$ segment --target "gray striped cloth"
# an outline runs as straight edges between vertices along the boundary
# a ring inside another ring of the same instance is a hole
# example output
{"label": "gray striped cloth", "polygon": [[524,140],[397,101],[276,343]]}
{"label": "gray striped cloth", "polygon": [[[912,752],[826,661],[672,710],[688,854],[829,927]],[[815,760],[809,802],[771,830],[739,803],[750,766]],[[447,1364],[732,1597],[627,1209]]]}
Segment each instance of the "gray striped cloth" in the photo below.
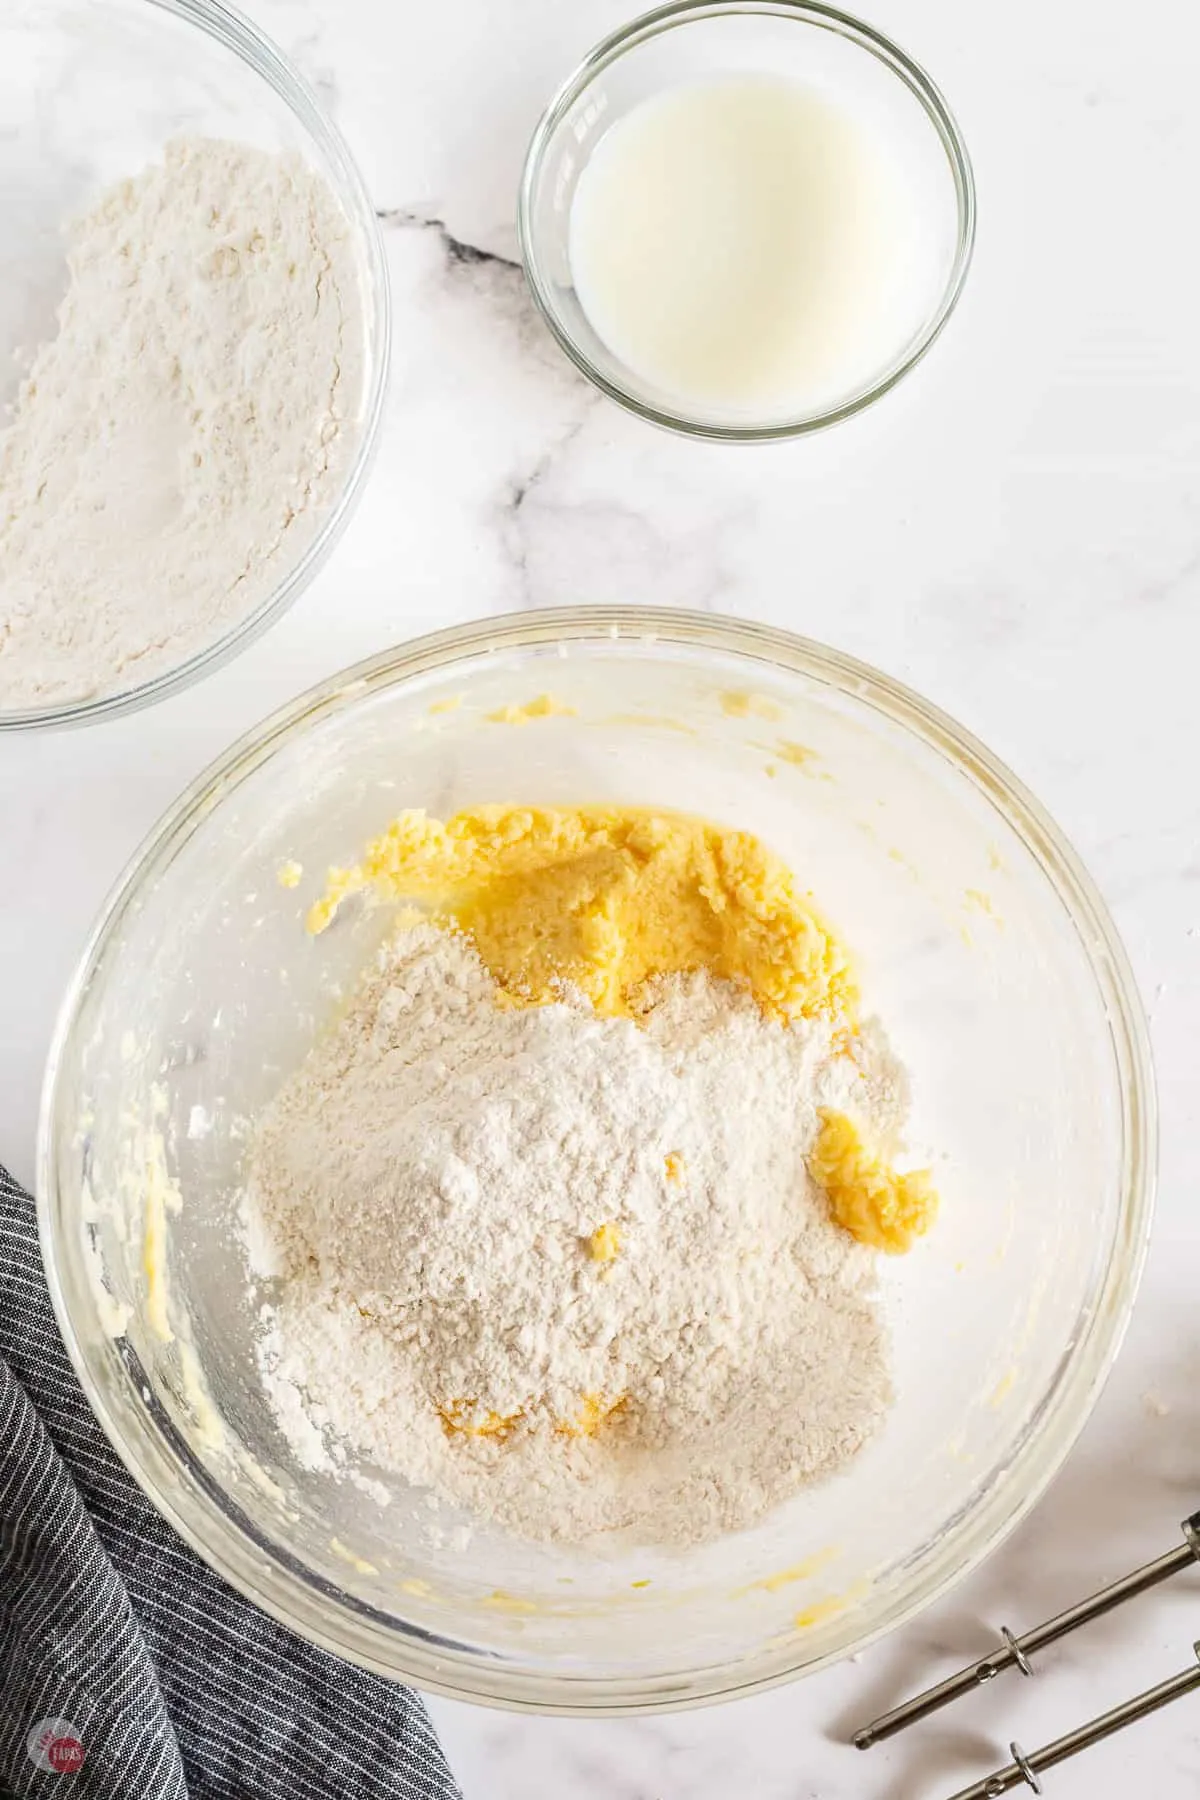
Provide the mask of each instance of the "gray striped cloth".
{"label": "gray striped cloth", "polygon": [[55,1796],[77,1800],[377,1800],[457,1800],[458,1793],[419,1698],[321,1652],[268,1618],[221,1581],[178,1539],[132,1482],[94,1420],[58,1335],[41,1266],[32,1200],[0,1168],[0,1797]]}

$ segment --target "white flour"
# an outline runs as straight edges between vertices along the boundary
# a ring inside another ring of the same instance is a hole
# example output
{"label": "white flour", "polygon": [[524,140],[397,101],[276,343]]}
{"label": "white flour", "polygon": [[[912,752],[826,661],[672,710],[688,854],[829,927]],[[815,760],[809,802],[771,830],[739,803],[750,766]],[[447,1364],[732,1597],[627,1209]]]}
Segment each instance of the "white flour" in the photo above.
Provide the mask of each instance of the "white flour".
{"label": "white flour", "polygon": [[[469,943],[420,925],[398,935],[334,1032],[316,1048],[259,1124],[246,1202],[254,1265],[276,1281],[265,1317],[264,1366],[292,1450],[307,1463],[367,1459],[528,1537],[581,1536],[622,1527],[643,1541],[687,1543],[751,1522],[798,1487],[846,1462],[878,1427],[891,1395],[871,1254],[833,1224],[804,1167],[821,1103],[850,1104],[888,1130],[905,1108],[903,1082],[876,1032],[865,1033],[871,1073],[831,1053],[828,1027],[771,1024],[750,998],[703,975],[662,982],[642,1027],[570,1004],[521,1010],[497,1008],[492,981]],[[617,1254],[598,1262],[592,1235],[615,1226]],[[498,1435],[446,1429],[448,1418]],[[592,1437],[563,1430],[591,1419]]]}
{"label": "white flour", "polygon": [[108,190],[69,230],[70,287],[60,308],[58,336],[39,350],[0,442],[0,708],[34,707],[124,689],[187,659],[252,609],[297,559],[338,485],[346,433],[357,408],[362,352],[358,278],[348,229],[328,187],[296,156],[276,156],[239,144],[197,139],[170,144],[163,162]]}

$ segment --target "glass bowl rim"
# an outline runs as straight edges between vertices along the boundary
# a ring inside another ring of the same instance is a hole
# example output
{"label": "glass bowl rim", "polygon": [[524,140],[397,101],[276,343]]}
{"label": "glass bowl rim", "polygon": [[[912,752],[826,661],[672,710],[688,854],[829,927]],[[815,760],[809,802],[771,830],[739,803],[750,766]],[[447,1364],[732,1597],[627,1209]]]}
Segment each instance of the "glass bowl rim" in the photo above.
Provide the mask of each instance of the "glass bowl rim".
{"label": "glass bowl rim", "polygon": [[310,84],[276,44],[239,10],[225,0],[141,0],[141,4],[193,25],[227,49],[270,86],[322,152],[332,173],[326,176],[338,205],[359,237],[366,266],[364,304],[370,311],[375,333],[359,438],[337,495],[299,560],[252,610],[211,643],[178,664],[130,688],[50,705],[0,710],[0,732],[80,726],[138,711],[186,688],[226,664],[277,621],[308,586],[343,533],[366,482],[377,447],[386,397],[391,345],[391,296],[380,224],[361,173],[343,135]]}
{"label": "glass bowl rim", "polygon": [[[529,142],[518,191],[517,232],[523,269],[535,306],[562,351],[587,380],[626,411],[677,435],[725,443],[763,443],[799,438],[850,418],[889,392],[921,361],[941,333],[958,303],[972,259],[976,228],[977,206],[973,169],[963,134],[942,92],[922,67],[888,36],[850,14],[816,0],[673,0],[626,23],[593,47],[548,102]],[[789,19],[804,26],[830,30],[869,53],[897,76],[918,100],[942,143],[954,183],[957,207],[957,235],[955,253],[940,300],[902,355],[864,388],[833,407],[769,423],[729,424],[649,401],[632,382],[621,381],[599,368],[563,322],[549,281],[543,276],[533,200],[551,140],[568,112],[598,76],[627,53],[664,32],[715,18],[754,15]]]}
{"label": "glass bowl rim", "polygon": [[[47,1063],[38,1132],[37,1209],[43,1260],[54,1310],[70,1358],[99,1423],[131,1475],[156,1509],[209,1566],[264,1611],[321,1648],[379,1674],[451,1697],[526,1712],[598,1716],[672,1711],[757,1692],[832,1664],[901,1626],[967,1576],[1023,1519],[1057,1473],[1091,1413],[1126,1333],[1145,1257],[1153,1211],[1157,1137],[1156,1097],[1147,1026],[1131,967],[1104,902],[1067,840],[1019,779],[951,717],[899,682],[852,657],[774,627],[666,607],[580,607],[486,618],[421,637],[354,665],[276,710],[197,776],[136,850],[100,912],[59,1011]],[[906,728],[973,782],[1029,849],[1068,915],[1103,1000],[1121,1095],[1123,1154],[1120,1207],[1109,1258],[1081,1330],[1050,1390],[1000,1475],[965,1504],[919,1572],[899,1582],[873,1618],[860,1606],[832,1624],[821,1652],[804,1654],[802,1638],[716,1666],[628,1678],[528,1673],[354,1601],[330,1596],[180,1457],[178,1442],[146,1409],[127,1365],[122,1364],[123,1398],[136,1406],[123,1424],[106,1388],[93,1316],[90,1344],[77,1329],[64,1272],[77,1293],[90,1294],[58,1183],[59,1075],[73,1046],[81,1002],[126,916],[182,840],[256,768],[331,713],[421,676],[491,659],[497,652],[563,643],[636,646],[639,640],[734,656],[827,685]]]}

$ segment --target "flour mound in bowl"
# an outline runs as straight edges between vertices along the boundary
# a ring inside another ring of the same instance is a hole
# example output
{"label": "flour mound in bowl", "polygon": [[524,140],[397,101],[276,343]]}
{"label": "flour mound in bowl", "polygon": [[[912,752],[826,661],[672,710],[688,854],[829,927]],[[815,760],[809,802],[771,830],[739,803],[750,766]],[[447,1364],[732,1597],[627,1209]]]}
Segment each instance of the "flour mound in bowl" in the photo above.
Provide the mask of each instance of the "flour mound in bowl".
{"label": "flour mound in bowl", "polygon": [[54,338],[38,349],[8,422],[0,421],[0,711],[61,705],[131,688],[178,666],[225,634],[267,597],[299,559],[342,486],[359,402],[364,351],[361,289],[352,234],[329,187],[299,156],[195,137],[169,143],[161,161],[105,190],[68,229],[69,282]]}
{"label": "flour mound in bowl", "polygon": [[893,1396],[872,1251],[840,1227],[805,1164],[826,1107],[848,1108],[886,1136],[906,1111],[906,1084],[877,1027],[863,1026],[850,1053],[832,1021],[769,1019],[745,990],[701,972],[649,983],[636,1018],[599,1016],[579,994],[532,1008],[498,1004],[498,986],[467,937],[429,924],[405,925],[378,956],[336,1027],[318,1043],[257,1124],[244,1201],[256,1272],[269,1278],[261,1348],[263,1373],[297,1457],[372,1462],[525,1538],[574,1540],[617,1529],[644,1543],[688,1544],[752,1523],[807,1482],[829,1475],[855,1455],[879,1427]]}

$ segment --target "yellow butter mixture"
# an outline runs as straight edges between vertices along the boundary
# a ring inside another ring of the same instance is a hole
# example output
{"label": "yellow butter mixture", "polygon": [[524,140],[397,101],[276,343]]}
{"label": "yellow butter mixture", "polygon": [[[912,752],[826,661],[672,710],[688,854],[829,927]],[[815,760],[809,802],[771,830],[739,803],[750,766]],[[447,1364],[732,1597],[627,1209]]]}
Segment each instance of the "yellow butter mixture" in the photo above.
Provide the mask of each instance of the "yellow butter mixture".
{"label": "yellow butter mixture", "polygon": [[516,1004],[542,1004],[560,997],[565,985],[579,989],[602,1016],[631,1014],[643,985],[653,977],[702,969],[749,988],[766,1014],[781,1017],[852,1017],[857,996],[846,950],[813,910],[784,863],[752,836],[684,815],[614,807],[556,809],[491,806],[458,813],[443,823],[418,810],[402,813],[350,869],[332,871],[325,897],[309,913],[309,930],[322,931],[347,895],[366,888],[391,900],[427,903],[436,917],[468,933],[502,991]]}
{"label": "yellow butter mixture", "polygon": [[844,1114],[826,1109],[821,1112],[821,1128],[809,1160],[810,1172],[825,1191],[836,1221],[860,1241],[892,1255],[908,1251],[916,1239],[927,1232],[936,1218],[938,1202],[928,1169],[900,1174],[876,1151],[865,1144],[857,1123]]}

